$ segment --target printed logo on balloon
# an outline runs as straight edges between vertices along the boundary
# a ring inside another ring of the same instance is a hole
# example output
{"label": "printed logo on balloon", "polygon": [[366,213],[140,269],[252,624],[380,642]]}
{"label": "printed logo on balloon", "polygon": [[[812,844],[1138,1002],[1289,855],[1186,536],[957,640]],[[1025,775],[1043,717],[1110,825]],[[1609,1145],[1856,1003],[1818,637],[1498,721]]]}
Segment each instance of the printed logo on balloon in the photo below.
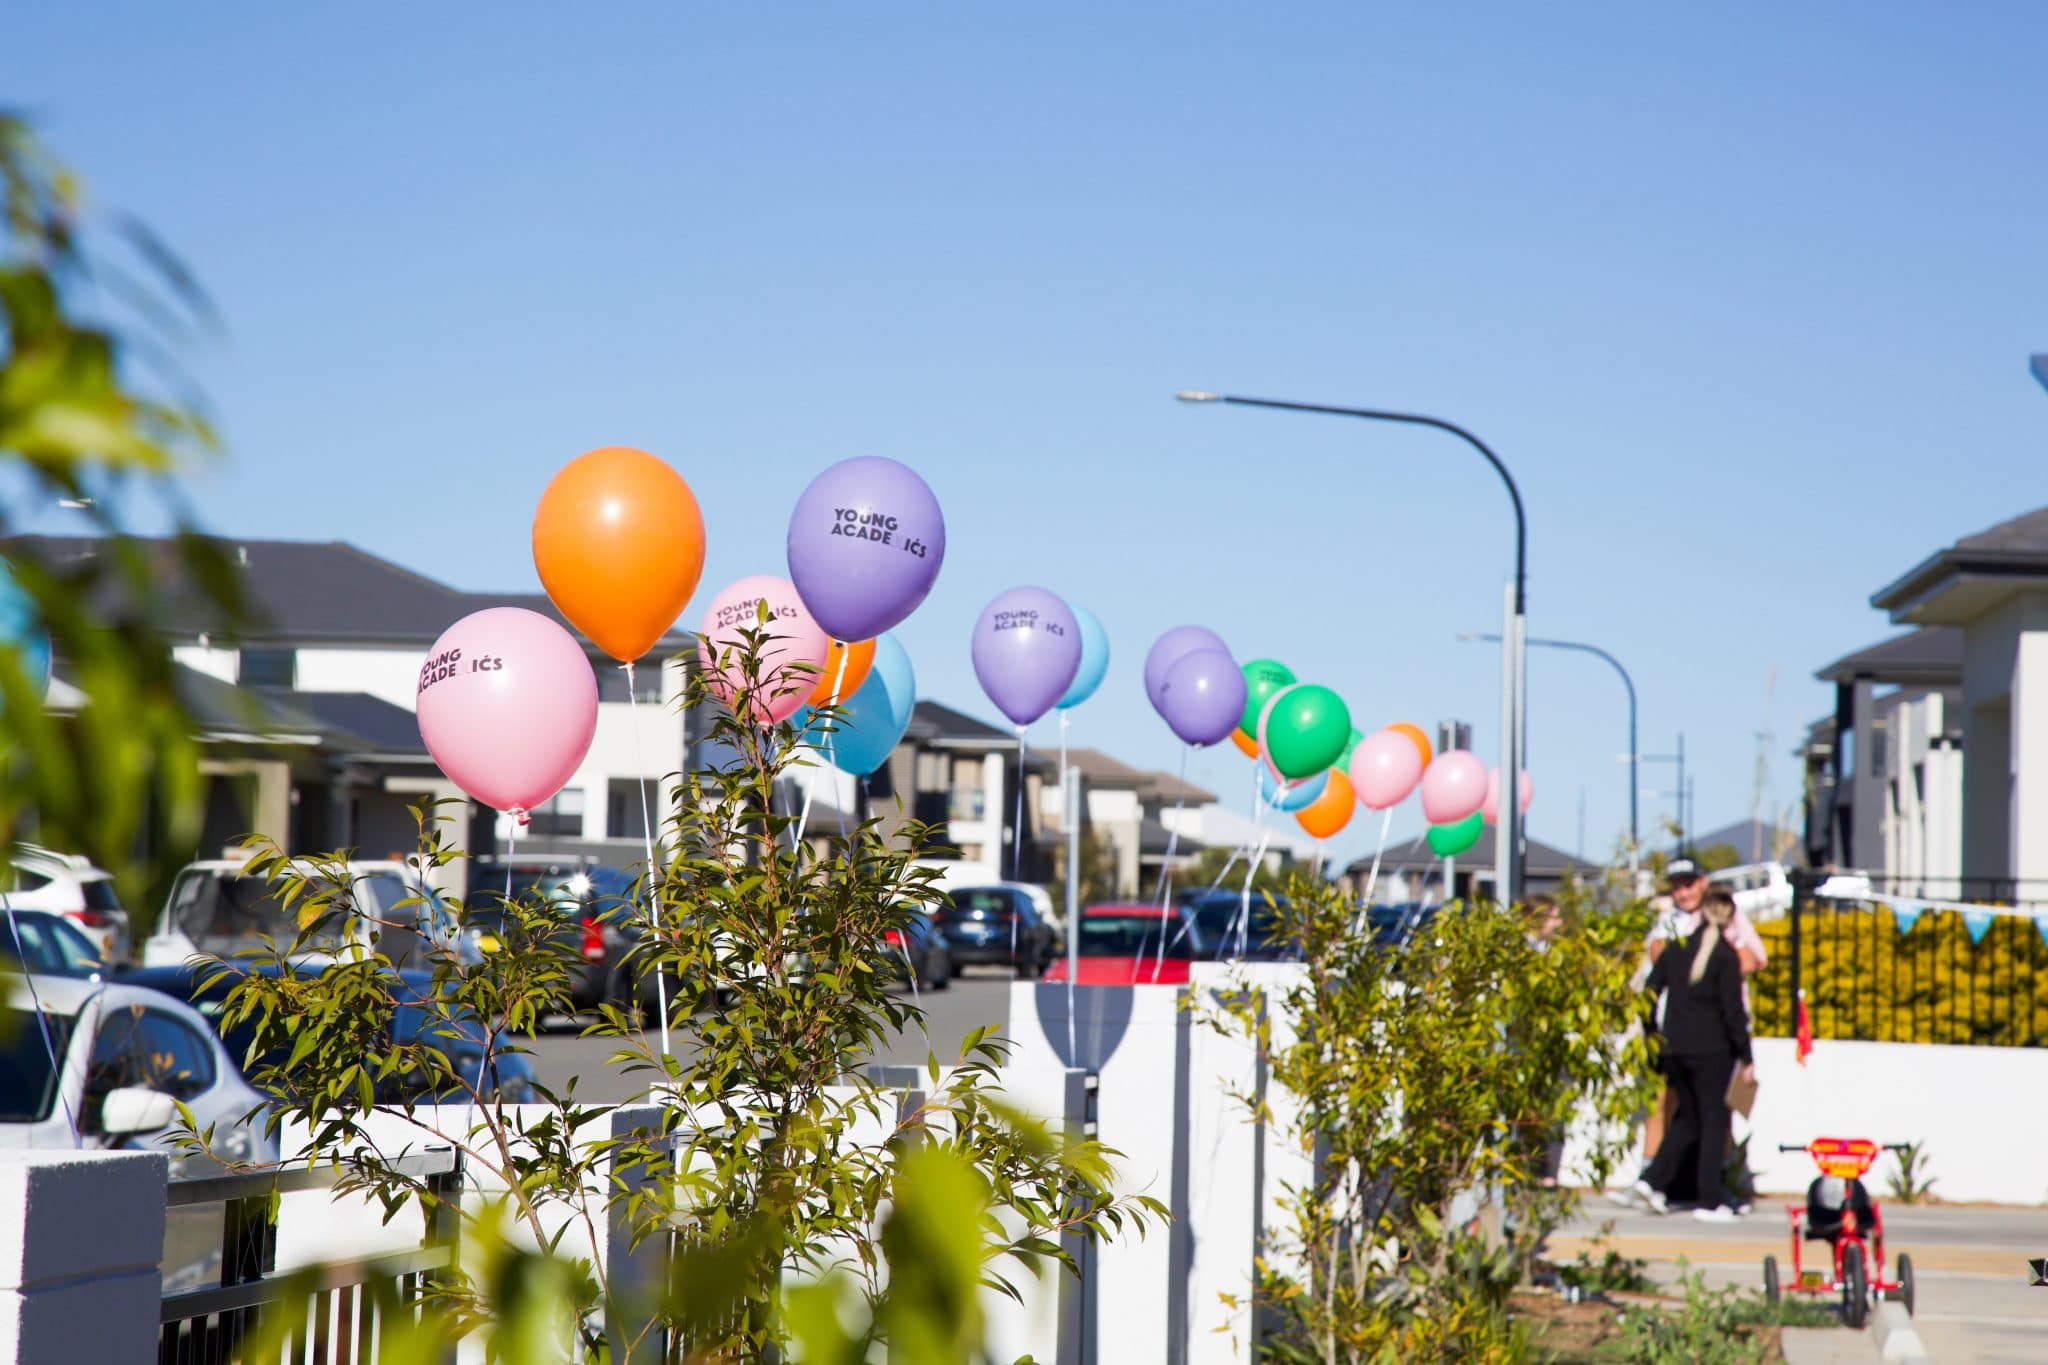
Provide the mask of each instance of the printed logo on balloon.
{"label": "printed logo on balloon", "polygon": [[[710,692],[737,714],[743,709],[757,722],[776,723],[794,714],[814,691],[828,653],[829,641],[790,581],[766,574],[739,579],[718,593],[708,605],[699,636],[699,656]],[[749,665],[749,636],[757,637],[758,652]]]}
{"label": "printed logo on balloon", "polygon": [[1082,646],[1078,621],[1063,600],[1047,589],[1022,585],[999,594],[983,609],[974,627],[970,655],[976,676],[988,697],[1020,731],[1049,712],[1070,687],[1079,669]]}
{"label": "printed logo on balloon", "polygon": [[553,620],[522,608],[491,608],[460,619],[438,638],[422,666],[416,692],[417,721],[423,741],[443,773],[482,805],[520,817],[551,799],[578,769],[589,751],[597,723],[597,683],[582,646]]}

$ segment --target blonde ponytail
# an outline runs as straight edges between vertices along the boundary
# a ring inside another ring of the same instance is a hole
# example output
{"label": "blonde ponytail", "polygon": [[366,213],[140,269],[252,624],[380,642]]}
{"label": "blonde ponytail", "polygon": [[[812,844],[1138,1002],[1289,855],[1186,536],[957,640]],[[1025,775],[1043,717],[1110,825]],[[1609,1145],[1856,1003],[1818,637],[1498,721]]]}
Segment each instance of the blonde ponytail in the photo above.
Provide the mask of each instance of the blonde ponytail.
{"label": "blonde ponytail", "polygon": [[1689,981],[1696,985],[1702,980],[1708,968],[1716,941],[1732,918],[1736,908],[1732,894],[1723,887],[1710,887],[1703,896],[1701,902],[1701,924],[1698,932],[1699,942],[1690,968]]}

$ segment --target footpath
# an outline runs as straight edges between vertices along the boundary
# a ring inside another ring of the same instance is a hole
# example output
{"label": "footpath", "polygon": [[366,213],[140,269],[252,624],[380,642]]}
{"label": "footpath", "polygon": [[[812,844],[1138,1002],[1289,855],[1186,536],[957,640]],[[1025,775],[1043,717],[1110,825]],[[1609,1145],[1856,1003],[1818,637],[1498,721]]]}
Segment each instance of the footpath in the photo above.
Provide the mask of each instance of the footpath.
{"label": "footpath", "polygon": [[[1887,1260],[1908,1253],[1916,1269],[1918,1309],[1910,1321],[1928,1359],[1939,1365],[2037,1365],[2048,1360],[2048,1287],[2029,1287],[2028,1259],[2048,1256],[2048,1209],[1934,1205],[1911,1207],[1889,1204],[1884,1207]],[[1546,1254],[1557,1263],[1570,1263],[1584,1250],[1597,1260],[1606,1248],[1647,1263],[1650,1275],[1666,1282],[1676,1279],[1681,1258],[1713,1288],[1729,1284],[1761,1289],[1763,1257],[1776,1256],[1784,1279],[1790,1279],[1788,1222],[1784,1197],[1760,1199],[1751,1214],[1731,1224],[1703,1224],[1684,1212],[1661,1216],[1619,1206],[1598,1195],[1587,1196],[1580,1217],[1550,1238]],[[1813,1365],[1909,1358],[1898,1354],[1903,1337],[1882,1351],[1878,1321],[1860,1334],[1841,1328],[1786,1328],[1785,1356],[1792,1365]],[[1825,1252],[1824,1244],[1808,1242],[1806,1252]]]}

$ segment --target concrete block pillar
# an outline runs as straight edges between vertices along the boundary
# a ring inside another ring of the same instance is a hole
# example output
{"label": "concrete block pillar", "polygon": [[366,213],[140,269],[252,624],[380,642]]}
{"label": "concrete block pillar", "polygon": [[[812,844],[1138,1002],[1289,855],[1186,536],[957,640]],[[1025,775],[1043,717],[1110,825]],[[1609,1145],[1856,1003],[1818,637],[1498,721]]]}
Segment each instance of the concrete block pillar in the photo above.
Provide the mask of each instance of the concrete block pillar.
{"label": "concrete block pillar", "polygon": [[162,1254],[168,1161],[161,1153],[65,1151],[0,1151],[0,1365],[55,1361],[140,1361],[154,1359],[159,1328],[161,1292],[158,1264]]}

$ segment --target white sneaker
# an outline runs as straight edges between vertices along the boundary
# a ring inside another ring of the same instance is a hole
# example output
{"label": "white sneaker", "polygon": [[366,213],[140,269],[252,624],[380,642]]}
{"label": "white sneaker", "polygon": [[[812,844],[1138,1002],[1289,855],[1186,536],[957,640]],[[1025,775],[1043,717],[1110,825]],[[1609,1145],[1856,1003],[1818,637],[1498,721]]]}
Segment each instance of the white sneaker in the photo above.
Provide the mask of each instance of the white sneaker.
{"label": "white sneaker", "polygon": [[1724,1205],[1720,1206],[1696,1208],[1693,1213],[1695,1219],[1702,1222],[1715,1223],[1732,1223],[1738,1220],[1739,1216],[1735,1210]]}
{"label": "white sneaker", "polygon": [[1631,1202],[1655,1214],[1661,1215],[1668,1212],[1667,1202],[1664,1195],[1650,1186],[1644,1181],[1638,1180],[1630,1189]]}

